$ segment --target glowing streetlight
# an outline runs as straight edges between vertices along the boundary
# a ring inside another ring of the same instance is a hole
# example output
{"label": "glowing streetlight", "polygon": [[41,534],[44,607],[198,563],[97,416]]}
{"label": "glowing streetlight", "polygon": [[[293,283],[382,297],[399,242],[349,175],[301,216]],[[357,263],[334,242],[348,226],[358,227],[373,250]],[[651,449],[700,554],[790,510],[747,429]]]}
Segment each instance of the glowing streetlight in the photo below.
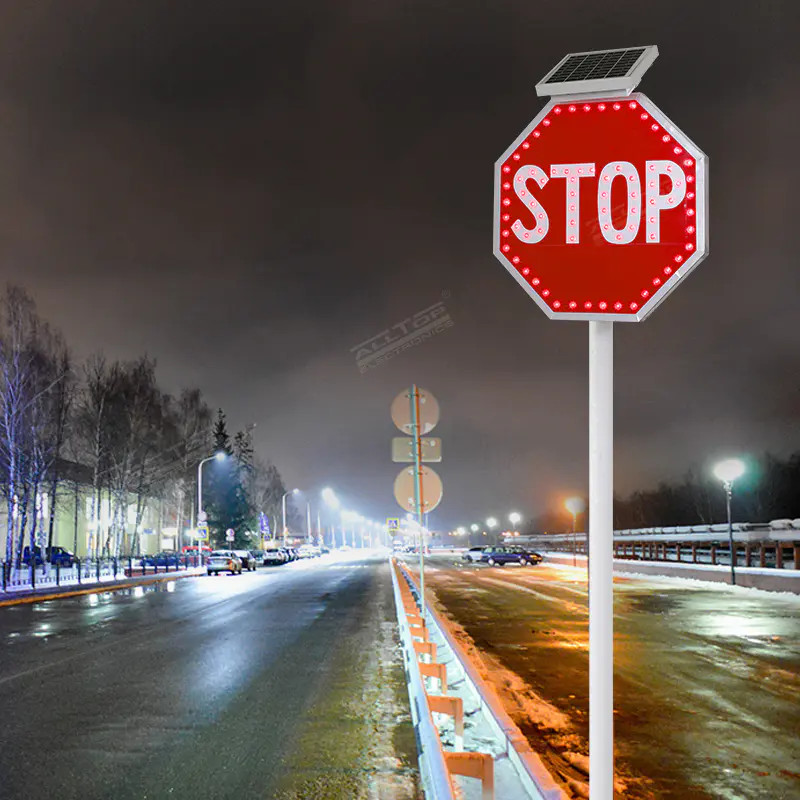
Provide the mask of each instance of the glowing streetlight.
{"label": "glowing streetlight", "polygon": [[576,538],[577,516],[585,510],[585,504],[583,499],[577,496],[573,496],[564,501],[565,509],[573,516],[572,538],[573,562],[573,566],[576,566]]}
{"label": "glowing streetlight", "polygon": [[497,525],[498,524],[497,519],[493,517],[489,517],[486,521],[487,526],[491,529],[494,529]]}
{"label": "glowing streetlight", "polygon": [[334,509],[338,509],[340,506],[340,502],[334,491],[329,487],[327,487],[322,490],[321,494],[323,499],[327,505]]}
{"label": "glowing streetlight", "polygon": [[731,563],[731,584],[736,585],[735,570],[737,558],[734,548],[732,530],[731,505],[732,491],[734,482],[744,475],[746,468],[744,463],[739,459],[726,459],[716,464],[713,471],[716,477],[722,482],[726,495],[726,500],[729,544]]}
{"label": "glowing streetlight", "polygon": [[465,527],[461,526],[456,529],[456,533],[460,536],[466,535],[466,531]]}
{"label": "glowing streetlight", "polygon": [[479,525],[477,524],[473,524],[470,526],[470,530],[474,533],[478,532],[479,528]]}
{"label": "glowing streetlight", "polygon": [[[200,461],[198,465],[197,488],[197,527],[198,529],[206,523],[206,516],[203,510],[202,489],[202,468],[204,464],[211,461],[215,461],[219,462],[224,461],[227,455],[224,451],[219,451],[213,455]],[[202,566],[202,558],[201,541],[198,534],[197,541],[198,564]]]}
{"label": "glowing streetlight", "polygon": [[511,512],[509,515],[509,520],[514,527],[515,532],[519,522],[521,521],[522,517],[518,512]]}

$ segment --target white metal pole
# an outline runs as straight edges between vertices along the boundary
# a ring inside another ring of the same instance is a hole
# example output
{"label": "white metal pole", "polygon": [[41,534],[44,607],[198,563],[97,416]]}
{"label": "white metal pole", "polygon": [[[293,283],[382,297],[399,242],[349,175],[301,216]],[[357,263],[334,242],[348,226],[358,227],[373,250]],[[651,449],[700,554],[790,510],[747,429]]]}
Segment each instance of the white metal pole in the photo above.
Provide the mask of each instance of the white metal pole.
{"label": "white metal pole", "polygon": [[198,529],[203,523],[201,522],[202,516],[202,465],[212,458],[201,459],[198,465],[197,494],[197,527],[195,528],[197,552],[197,562],[198,566],[202,566],[202,558],[201,541]]}
{"label": "white metal pole", "polygon": [[414,440],[414,485],[416,514],[419,533],[419,542],[420,594],[421,616],[425,619],[425,592],[424,569],[424,534],[423,529],[424,509],[424,503],[421,473],[421,433],[419,399],[419,388],[413,383],[410,396],[411,417]]}
{"label": "white metal pole", "polygon": [[283,543],[285,547],[287,542],[286,531],[286,498],[288,493],[284,493],[282,499],[282,515],[283,531],[282,533]]}
{"label": "white metal pole", "polygon": [[728,528],[729,548],[731,563],[730,562],[731,586],[736,584],[735,570],[736,564],[736,553],[734,547],[732,527],[731,504],[733,482],[727,480],[724,487],[726,492],[726,501]]}
{"label": "white metal pole", "polygon": [[589,539],[589,689],[590,797],[594,800],[613,800],[614,757],[613,722],[613,322],[598,321],[589,323],[589,394],[589,456],[590,490]]}
{"label": "white metal pole", "polygon": [[311,517],[310,502],[307,501],[307,538],[309,545],[312,541],[312,532]]}

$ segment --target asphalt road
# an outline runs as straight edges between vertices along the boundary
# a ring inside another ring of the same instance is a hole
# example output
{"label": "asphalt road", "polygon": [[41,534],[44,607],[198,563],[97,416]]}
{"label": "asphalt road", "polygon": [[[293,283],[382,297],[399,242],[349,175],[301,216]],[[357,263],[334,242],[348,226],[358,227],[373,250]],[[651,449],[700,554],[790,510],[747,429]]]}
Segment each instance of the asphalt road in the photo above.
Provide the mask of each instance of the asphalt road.
{"label": "asphalt road", "polygon": [[336,555],[235,576],[189,578],[142,588],[0,608],[0,798],[48,799],[203,798],[326,798],[416,798],[416,754],[401,663],[396,650],[396,630],[390,578],[385,558]]}
{"label": "asphalt road", "polygon": [[[615,581],[615,736],[617,772],[625,798],[676,798],[696,800],[787,800],[800,797],[800,599],[718,585],[619,577]],[[467,633],[466,644],[478,646],[475,653],[526,735],[553,768],[579,783],[586,780],[588,724],[588,596],[585,570],[543,565],[537,567],[465,565],[456,556],[429,557],[425,580],[444,610]]]}

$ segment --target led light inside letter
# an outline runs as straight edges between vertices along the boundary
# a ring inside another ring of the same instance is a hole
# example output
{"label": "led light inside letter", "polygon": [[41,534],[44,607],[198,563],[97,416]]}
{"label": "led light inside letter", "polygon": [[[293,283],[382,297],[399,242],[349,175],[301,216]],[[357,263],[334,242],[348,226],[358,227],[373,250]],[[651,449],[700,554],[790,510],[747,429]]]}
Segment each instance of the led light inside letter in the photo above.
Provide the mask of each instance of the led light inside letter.
{"label": "led light inside letter", "polygon": [[550,178],[564,178],[566,182],[566,244],[579,244],[580,184],[580,178],[595,177],[595,165],[591,163],[576,163],[574,164],[553,164],[550,168]]}
{"label": "led light inside letter", "polygon": [[[602,235],[611,244],[628,244],[634,240],[638,232],[641,216],[641,186],[638,172],[632,163],[624,161],[618,161],[607,164],[603,169],[598,180],[598,218]],[[625,226],[617,230],[614,226],[612,214],[612,187],[614,179],[624,178],[627,207]]]}
{"label": "led light inside letter", "polygon": [[548,177],[542,169],[535,165],[524,165],[518,170],[513,180],[513,189],[519,199],[530,212],[534,221],[534,226],[527,229],[519,218],[512,224],[511,229],[519,240],[526,244],[538,243],[545,237],[549,229],[549,218],[543,206],[534,198],[529,189],[529,181],[535,181],[540,188],[547,183]]}
{"label": "led light inside letter", "polygon": [[[646,204],[645,208],[646,220],[646,234],[647,242],[658,243],[660,239],[660,218],[661,210],[675,208],[684,200],[686,193],[686,177],[684,171],[677,163],[667,160],[646,161]],[[668,194],[660,194],[661,176],[667,175],[671,181],[671,186]]]}

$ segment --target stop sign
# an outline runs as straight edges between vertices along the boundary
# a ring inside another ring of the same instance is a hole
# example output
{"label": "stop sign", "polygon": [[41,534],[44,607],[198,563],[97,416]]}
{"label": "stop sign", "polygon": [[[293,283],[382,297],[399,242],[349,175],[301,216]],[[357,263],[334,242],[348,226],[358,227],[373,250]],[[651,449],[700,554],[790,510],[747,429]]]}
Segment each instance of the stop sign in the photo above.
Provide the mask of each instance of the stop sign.
{"label": "stop sign", "polygon": [[551,319],[638,321],[646,317],[707,254],[707,157],[643,94],[635,94],[622,98],[568,102],[551,100],[495,165],[494,253]]}

